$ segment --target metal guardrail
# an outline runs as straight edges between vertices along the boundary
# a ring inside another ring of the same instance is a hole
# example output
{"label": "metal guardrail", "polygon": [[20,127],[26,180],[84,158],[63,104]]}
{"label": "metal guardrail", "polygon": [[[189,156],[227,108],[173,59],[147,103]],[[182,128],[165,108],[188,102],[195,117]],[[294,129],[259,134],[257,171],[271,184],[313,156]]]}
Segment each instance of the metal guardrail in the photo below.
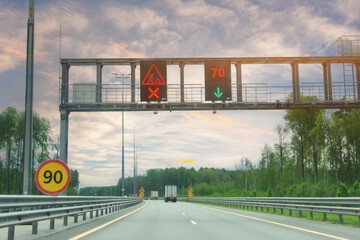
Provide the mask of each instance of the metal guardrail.
{"label": "metal guardrail", "polygon": [[106,197],[89,197],[67,196],[34,196],[12,195],[0,195],[0,228],[8,227],[8,240],[13,240],[14,238],[16,225],[28,224],[32,224],[32,234],[37,234],[38,230],[38,222],[44,220],[50,220],[50,229],[55,229],[55,219],[59,218],[63,218],[63,225],[68,226],[68,216],[74,216],[74,223],[78,223],[78,217],[82,216],[85,221],[88,214],[91,220],[94,216],[94,212],[96,217],[130,207],[142,202],[143,198]]}
{"label": "metal guardrail", "polygon": [[260,207],[262,212],[266,208],[268,213],[271,207],[275,211],[280,208],[282,215],[285,209],[289,210],[289,215],[292,216],[292,211],[299,211],[299,217],[302,217],[302,211],[310,212],[310,217],[313,218],[313,212],[323,213],[323,220],[327,221],[327,214],[339,214],[339,223],[343,223],[343,215],[358,216],[359,226],[360,228],[360,198],[192,198],[185,197],[181,198],[178,198],[179,201],[196,202],[236,207],[247,209],[255,207],[257,211]]}

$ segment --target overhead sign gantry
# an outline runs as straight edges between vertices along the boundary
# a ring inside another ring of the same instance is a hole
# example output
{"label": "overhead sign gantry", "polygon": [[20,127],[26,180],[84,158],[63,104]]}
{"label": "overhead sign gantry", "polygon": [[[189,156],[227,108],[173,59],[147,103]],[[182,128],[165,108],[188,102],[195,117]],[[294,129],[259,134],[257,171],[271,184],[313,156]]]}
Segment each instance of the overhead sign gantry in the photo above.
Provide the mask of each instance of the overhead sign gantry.
{"label": "overhead sign gantry", "polygon": [[[215,112],[219,110],[241,110],[300,109],[339,109],[360,108],[360,56],[324,56],[320,57],[267,57],[223,58],[157,58],[153,59],[135,58],[80,59],[61,59],[62,73],[60,88],[60,102],[59,107],[61,119],[60,124],[60,159],[67,163],[68,122],[70,112],[109,111],[172,111],[209,110]],[[248,85],[242,81],[242,67],[249,64],[287,64],[291,66],[291,77],[288,86],[258,86]],[[117,89],[118,85],[102,84],[102,67],[112,65],[129,65],[131,69],[131,76],[130,101],[110,95],[119,92],[123,93],[124,88]],[[88,83],[81,88],[77,85],[70,83],[69,69],[73,66],[96,66],[96,82],[89,85]],[[323,77],[317,85],[306,86],[300,85],[299,64],[320,64],[323,69]],[[332,81],[331,64],[343,64],[345,63],[354,65],[356,79],[353,83],[339,82]],[[185,83],[184,67],[188,65],[204,65],[204,86],[195,86]],[[167,80],[167,69],[168,65],[178,65],[180,69],[180,83],[170,86]],[[140,66],[140,83],[136,84],[135,70],[136,66]],[[309,102],[301,102],[301,96],[314,96],[316,100]],[[231,79],[231,64],[235,67],[235,79]],[[350,96],[346,94],[350,87],[354,94]],[[285,92],[277,93],[278,89],[283,89]],[[78,100],[78,96],[85,99]]]}

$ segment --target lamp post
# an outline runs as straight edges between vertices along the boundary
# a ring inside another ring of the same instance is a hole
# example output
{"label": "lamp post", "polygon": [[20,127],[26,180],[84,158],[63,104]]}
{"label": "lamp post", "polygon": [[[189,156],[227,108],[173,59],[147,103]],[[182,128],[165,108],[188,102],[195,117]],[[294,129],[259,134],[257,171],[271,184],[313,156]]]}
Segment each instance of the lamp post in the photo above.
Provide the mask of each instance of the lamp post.
{"label": "lamp post", "polygon": [[[122,111],[122,187],[121,189],[122,195],[123,198],[125,194],[124,177],[124,111]],[[124,81],[126,78],[130,78],[130,74],[120,74],[114,73],[112,74],[116,76],[115,78],[118,78],[122,80],[122,104],[124,104]]]}
{"label": "lamp post", "polygon": [[137,123],[136,125],[135,123],[133,126],[132,124],[133,130],[133,159],[134,157],[133,162],[134,162],[133,177],[133,189],[134,193],[133,191],[134,197],[137,191],[136,190],[136,170],[137,166],[136,161],[136,150],[135,135],[135,131],[138,127]]}
{"label": "lamp post", "polygon": [[22,195],[31,195],[32,181],[32,149],[33,127],[33,81],[34,49],[34,0],[29,0],[29,16],[27,26],[27,49],[26,72],[26,79],[25,102],[25,115],[24,150],[23,155],[24,159],[23,172]]}

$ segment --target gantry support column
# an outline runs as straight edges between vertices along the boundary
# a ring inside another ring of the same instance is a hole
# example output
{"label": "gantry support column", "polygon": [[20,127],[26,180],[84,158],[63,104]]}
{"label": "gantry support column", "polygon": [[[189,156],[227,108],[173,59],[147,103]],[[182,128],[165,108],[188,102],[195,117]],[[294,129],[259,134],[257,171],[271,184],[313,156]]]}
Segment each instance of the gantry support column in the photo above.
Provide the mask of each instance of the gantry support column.
{"label": "gantry support column", "polygon": [[136,63],[134,62],[130,62],[131,70],[131,102],[134,103],[135,103],[135,73]]}
{"label": "gantry support column", "polygon": [[185,64],[184,62],[180,62],[179,66],[180,68],[180,97],[181,103],[184,103],[185,102],[184,85],[184,70]]}
{"label": "gantry support column", "polygon": [[[60,111],[60,148],[60,157],[59,155],[60,160],[64,162],[66,165],[68,162],[68,129],[69,111]],[[60,104],[67,104],[69,99],[69,72],[70,66],[67,64],[62,64],[62,68],[61,89],[61,99]],[[60,195],[67,195],[67,194],[66,190]]]}
{"label": "gantry support column", "polygon": [[293,102],[295,103],[299,103],[301,102],[300,95],[299,76],[299,67],[298,63],[291,63],[292,71],[292,76],[293,94]]}
{"label": "gantry support column", "polygon": [[355,63],[356,78],[357,80],[356,79],[357,83],[357,99],[360,100],[360,65],[359,63]]}
{"label": "gantry support column", "polygon": [[99,63],[97,65],[97,75],[96,79],[97,83],[96,88],[96,102],[98,102],[98,103],[102,102],[102,71],[103,65]]}
{"label": "gantry support column", "polygon": [[235,64],[236,70],[236,77],[237,85],[236,83],[237,89],[237,102],[241,102],[243,101],[242,94],[242,68],[241,63],[237,63]]}
{"label": "gantry support column", "polygon": [[69,72],[70,66],[67,64],[62,64],[62,70],[61,87],[61,94],[60,94],[61,99],[60,104],[67,104],[69,99]]}
{"label": "gantry support column", "polygon": [[68,130],[69,112],[67,111],[61,111],[60,114],[60,160],[67,164],[68,162]]}
{"label": "gantry support column", "polygon": [[328,83],[327,68],[327,63],[322,63],[323,69],[323,75],[324,87],[324,91],[325,101],[328,101],[329,100],[328,91]]}
{"label": "gantry support column", "polygon": [[327,86],[328,98],[330,99],[327,99],[331,101],[333,100],[332,93],[332,82],[331,69],[331,65],[330,63],[326,63],[327,67],[326,66],[327,72]]}

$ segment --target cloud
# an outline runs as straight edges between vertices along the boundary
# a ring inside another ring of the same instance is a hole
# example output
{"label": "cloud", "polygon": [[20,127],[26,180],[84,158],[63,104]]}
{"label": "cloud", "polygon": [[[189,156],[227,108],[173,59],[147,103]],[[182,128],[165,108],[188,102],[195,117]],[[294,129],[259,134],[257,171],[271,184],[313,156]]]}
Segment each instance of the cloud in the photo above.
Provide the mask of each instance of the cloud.
{"label": "cloud", "polygon": [[[336,9],[341,12],[342,15],[346,17],[346,24],[350,24],[352,23],[359,22],[359,19],[360,5],[359,1],[355,0],[336,0],[333,5],[334,9]],[[345,33],[348,34],[352,34],[350,33]]]}
{"label": "cloud", "polygon": [[[5,8],[3,4],[0,3],[0,33],[0,72],[3,72],[11,70],[18,66],[19,64],[24,65],[26,57],[26,42],[20,40],[26,38],[26,30],[25,19],[21,12],[13,9],[9,9]],[[25,21],[22,24],[21,20]]]}
{"label": "cloud", "polygon": [[[294,56],[336,54],[336,39],[344,34],[359,34],[360,28],[358,22],[359,3],[355,0],[340,1],[300,1],[290,2],[285,0],[267,1],[235,1],[231,0],[215,1],[196,0],[192,1],[170,0],[144,1],[128,1],[120,3],[116,1],[83,1],[63,0],[50,2],[36,1],[35,21],[34,110],[51,121],[54,140],[59,134],[59,123],[60,115],[58,111],[59,81],[59,58],[86,58],[195,57]],[[133,132],[135,132],[139,172],[144,173],[151,168],[177,167],[181,166],[198,168],[203,167],[233,168],[243,156],[256,163],[265,142],[271,145],[278,140],[273,126],[283,121],[284,111],[218,111],[215,115],[211,111],[197,112],[160,112],[156,116],[151,112],[125,112],[125,176],[132,176],[133,152]],[[121,112],[71,113],[69,129],[69,166],[79,170],[81,186],[114,185],[120,177],[121,167]],[[25,72],[27,8],[6,0],[0,4],[0,109],[13,105],[23,107]],[[291,86],[291,65],[242,65],[243,83]],[[204,82],[203,66],[185,66],[185,84],[194,84],[186,100],[198,101]],[[70,83],[96,83],[96,66],[71,66],[70,71]],[[300,69],[301,82],[315,81],[322,76],[322,66],[310,65]],[[104,66],[103,71],[103,82],[108,83],[114,80],[112,72],[129,73],[130,67]],[[169,84],[179,84],[179,68],[171,65],[168,72]],[[180,163],[179,159],[197,159],[189,163]],[[139,82],[140,69],[136,67],[136,81]],[[234,83],[236,69],[232,65]]]}

